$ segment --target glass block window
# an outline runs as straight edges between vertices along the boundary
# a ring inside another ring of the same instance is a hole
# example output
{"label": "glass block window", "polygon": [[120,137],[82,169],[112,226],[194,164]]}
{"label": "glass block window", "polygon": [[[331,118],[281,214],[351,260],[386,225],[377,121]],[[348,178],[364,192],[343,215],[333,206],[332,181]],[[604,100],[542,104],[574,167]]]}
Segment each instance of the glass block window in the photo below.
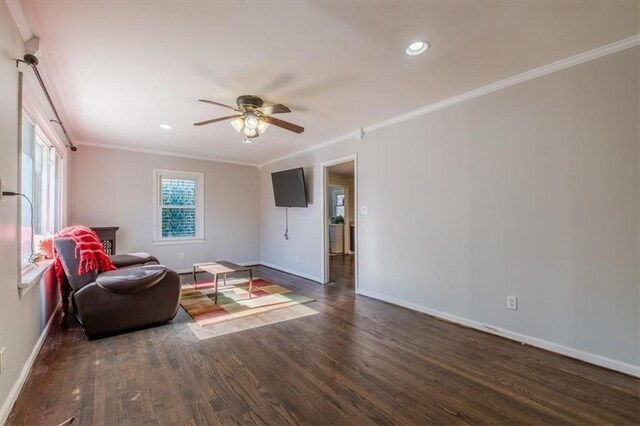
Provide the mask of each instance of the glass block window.
{"label": "glass block window", "polygon": [[157,220],[156,240],[170,240],[201,239],[203,235],[202,224],[202,173],[165,171],[155,170],[158,187]]}

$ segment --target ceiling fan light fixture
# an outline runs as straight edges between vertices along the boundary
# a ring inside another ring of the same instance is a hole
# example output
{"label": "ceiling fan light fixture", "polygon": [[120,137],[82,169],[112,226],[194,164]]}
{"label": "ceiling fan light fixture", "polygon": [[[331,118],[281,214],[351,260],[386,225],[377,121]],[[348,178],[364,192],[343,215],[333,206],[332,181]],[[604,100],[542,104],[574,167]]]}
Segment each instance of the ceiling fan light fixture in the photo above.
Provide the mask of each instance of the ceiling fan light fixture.
{"label": "ceiling fan light fixture", "polygon": [[418,55],[425,52],[430,46],[430,45],[427,41],[421,40],[422,41],[417,41],[410,43],[407,47],[405,51],[407,55],[413,56]]}
{"label": "ceiling fan light fixture", "polygon": [[249,138],[254,138],[259,136],[259,133],[257,129],[251,129],[245,126],[243,129],[243,134]]}
{"label": "ceiling fan light fixture", "polygon": [[244,121],[242,117],[238,117],[230,122],[233,127],[236,131],[237,132],[241,132],[244,126]]}
{"label": "ceiling fan light fixture", "polygon": [[255,130],[258,128],[259,124],[260,123],[258,119],[255,115],[251,113],[247,113],[245,117],[244,122],[245,128],[247,128],[251,130]]}
{"label": "ceiling fan light fixture", "polygon": [[266,131],[270,124],[260,120],[258,125],[257,129],[260,134],[262,134]]}
{"label": "ceiling fan light fixture", "polygon": [[229,121],[236,132],[242,133],[245,141],[249,144],[252,139],[261,135],[272,125],[294,133],[300,134],[304,132],[304,128],[295,124],[273,117],[272,114],[278,114],[291,112],[290,108],[281,104],[267,105],[264,110],[259,109],[264,105],[262,99],[256,96],[241,96],[236,100],[237,108],[217,102],[204,99],[199,99],[198,101],[223,107],[235,111],[237,115],[231,115],[215,118],[194,123],[194,126],[202,126],[223,121]]}

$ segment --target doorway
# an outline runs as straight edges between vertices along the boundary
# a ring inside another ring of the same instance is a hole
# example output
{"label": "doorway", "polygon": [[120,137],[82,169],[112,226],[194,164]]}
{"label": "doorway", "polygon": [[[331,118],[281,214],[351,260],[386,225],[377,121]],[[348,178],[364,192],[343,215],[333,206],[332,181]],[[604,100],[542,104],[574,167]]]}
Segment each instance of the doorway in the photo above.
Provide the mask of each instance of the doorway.
{"label": "doorway", "polygon": [[323,164],[323,183],[324,207],[323,224],[324,246],[324,280],[326,284],[352,291],[356,291],[357,275],[357,246],[356,199],[357,195],[356,176],[356,156],[349,156]]}

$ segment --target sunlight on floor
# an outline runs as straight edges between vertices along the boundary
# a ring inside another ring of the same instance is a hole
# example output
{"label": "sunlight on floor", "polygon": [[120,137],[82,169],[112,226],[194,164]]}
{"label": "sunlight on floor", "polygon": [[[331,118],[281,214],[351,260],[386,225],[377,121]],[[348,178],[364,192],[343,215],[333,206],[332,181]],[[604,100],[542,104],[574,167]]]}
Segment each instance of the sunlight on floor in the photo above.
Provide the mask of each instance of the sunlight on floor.
{"label": "sunlight on floor", "polygon": [[318,314],[318,311],[305,305],[296,305],[289,307],[266,312],[242,318],[232,320],[221,323],[203,327],[194,322],[187,324],[189,328],[199,340],[203,340],[228,334],[265,326],[308,316]]}

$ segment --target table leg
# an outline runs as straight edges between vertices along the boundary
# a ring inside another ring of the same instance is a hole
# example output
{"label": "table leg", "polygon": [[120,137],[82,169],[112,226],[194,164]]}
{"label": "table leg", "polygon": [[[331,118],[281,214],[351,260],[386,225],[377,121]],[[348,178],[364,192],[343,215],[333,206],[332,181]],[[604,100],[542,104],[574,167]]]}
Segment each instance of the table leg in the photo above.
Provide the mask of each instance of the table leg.
{"label": "table leg", "polygon": [[251,298],[252,290],[252,284],[253,278],[252,269],[249,269],[249,290],[250,296]]}
{"label": "table leg", "polygon": [[227,276],[226,272],[223,276],[223,282],[225,288],[227,285],[226,280]]}
{"label": "table leg", "polygon": [[214,277],[214,303],[217,304],[218,290],[218,274],[215,274]]}
{"label": "table leg", "polygon": [[196,267],[194,264],[192,273],[194,282],[194,290],[197,289],[197,284],[196,271]]}

